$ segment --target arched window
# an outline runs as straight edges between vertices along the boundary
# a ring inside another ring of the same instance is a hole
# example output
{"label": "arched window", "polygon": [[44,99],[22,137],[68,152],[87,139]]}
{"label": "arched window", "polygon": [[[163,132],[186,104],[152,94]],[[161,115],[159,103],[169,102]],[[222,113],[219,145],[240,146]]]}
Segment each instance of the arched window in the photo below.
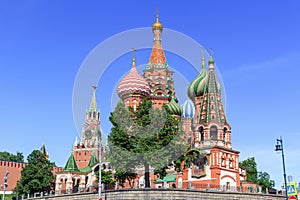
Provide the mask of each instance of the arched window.
{"label": "arched window", "polygon": [[199,126],[200,137],[200,141],[204,141],[204,130],[202,125],[200,128]]}
{"label": "arched window", "polygon": [[228,127],[224,127],[223,132],[223,140],[225,143],[226,139],[226,134],[228,129],[226,128]]}
{"label": "arched window", "polygon": [[217,140],[218,138],[218,130],[217,126],[214,125],[210,127],[210,136],[211,140]]}

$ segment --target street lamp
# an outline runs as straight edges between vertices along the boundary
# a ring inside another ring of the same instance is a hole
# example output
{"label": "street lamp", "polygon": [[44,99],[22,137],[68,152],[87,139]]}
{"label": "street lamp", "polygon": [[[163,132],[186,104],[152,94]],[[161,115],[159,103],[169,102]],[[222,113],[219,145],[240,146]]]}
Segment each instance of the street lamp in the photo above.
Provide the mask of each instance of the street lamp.
{"label": "street lamp", "polygon": [[4,177],[4,183],[3,188],[4,186],[2,199],[4,200],[5,198],[5,194],[7,186],[7,181],[9,172],[7,169]]}
{"label": "street lamp", "polygon": [[285,193],[286,199],[288,199],[287,190],[286,176],[285,165],[284,156],[283,145],[283,141],[281,137],[279,138],[281,139],[277,139],[277,144],[275,146],[275,151],[281,151],[282,155],[283,169],[284,175],[283,173],[284,177],[284,183]]}
{"label": "street lamp", "polygon": [[101,173],[102,169],[101,171],[102,167],[102,142],[100,138],[99,145],[99,175],[98,190],[98,199],[101,200],[102,200],[101,194],[102,186],[101,182],[102,182],[101,180],[102,176],[101,178],[102,173],[101,175],[102,171]]}

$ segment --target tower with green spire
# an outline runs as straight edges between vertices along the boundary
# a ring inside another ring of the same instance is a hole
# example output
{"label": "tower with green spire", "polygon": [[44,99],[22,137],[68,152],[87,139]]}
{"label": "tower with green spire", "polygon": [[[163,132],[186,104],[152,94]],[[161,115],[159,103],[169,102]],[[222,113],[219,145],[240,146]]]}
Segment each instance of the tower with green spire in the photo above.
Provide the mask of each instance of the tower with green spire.
{"label": "tower with green spire", "polygon": [[201,154],[207,157],[203,160],[208,164],[202,165],[202,172],[193,169],[199,169],[199,166],[193,163],[191,176],[198,177],[197,183],[201,183],[202,179],[210,180],[214,180],[213,184],[223,185],[240,186],[239,168],[238,164],[239,160],[239,152],[232,149],[231,138],[231,128],[226,118],[221,96],[221,92],[220,85],[216,79],[215,68],[215,62],[211,53],[208,62],[208,71],[205,65],[204,57],[204,53],[203,51],[202,60],[202,67],[200,72],[194,81],[192,81],[188,88],[188,95],[194,103],[195,109],[195,113],[191,127],[193,139],[192,144],[193,148]]}
{"label": "tower with green spire", "polygon": [[84,124],[83,125],[81,138],[80,142],[75,143],[74,148],[74,157],[77,163],[79,169],[84,168],[88,166],[89,161],[93,154],[98,155],[99,140],[100,141],[101,140],[100,121],[100,112],[98,108],[97,109],[96,94],[96,86],[92,86],[92,95],[89,108],[87,109],[86,114],[86,119]]}

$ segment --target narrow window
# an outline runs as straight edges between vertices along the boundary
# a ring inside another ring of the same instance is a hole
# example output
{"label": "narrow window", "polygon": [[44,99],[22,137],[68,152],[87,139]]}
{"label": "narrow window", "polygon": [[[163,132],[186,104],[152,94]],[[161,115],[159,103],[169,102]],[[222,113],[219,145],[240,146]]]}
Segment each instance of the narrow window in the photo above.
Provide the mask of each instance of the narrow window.
{"label": "narrow window", "polygon": [[210,127],[210,136],[211,140],[217,140],[218,138],[218,131],[217,126],[214,125]]}
{"label": "narrow window", "polygon": [[224,127],[223,132],[223,141],[225,142],[226,141],[226,137],[227,129],[228,128]]}
{"label": "narrow window", "polygon": [[204,141],[204,130],[202,126],[200,128],[199,126],[200,137],[200,141]]}

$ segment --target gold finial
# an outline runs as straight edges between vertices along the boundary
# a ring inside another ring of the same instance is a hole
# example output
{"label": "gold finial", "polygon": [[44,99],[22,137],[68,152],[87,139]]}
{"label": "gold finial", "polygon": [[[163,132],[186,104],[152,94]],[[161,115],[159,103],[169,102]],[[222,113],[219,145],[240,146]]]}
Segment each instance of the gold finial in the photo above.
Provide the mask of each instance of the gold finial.
{"label": "gold finial", "polygon": [[152,26],[152,30],[157,29],[162,30],[163,28],[162,24],[159,22],[158,7],[156,10],[156,20],[154,24]]}
{"label": "gold finial", "polygon": [[204,53],[205,51],[203,45],[201,49],[202,53],[202,66],[206,65],[205,64],[205,57]]}

